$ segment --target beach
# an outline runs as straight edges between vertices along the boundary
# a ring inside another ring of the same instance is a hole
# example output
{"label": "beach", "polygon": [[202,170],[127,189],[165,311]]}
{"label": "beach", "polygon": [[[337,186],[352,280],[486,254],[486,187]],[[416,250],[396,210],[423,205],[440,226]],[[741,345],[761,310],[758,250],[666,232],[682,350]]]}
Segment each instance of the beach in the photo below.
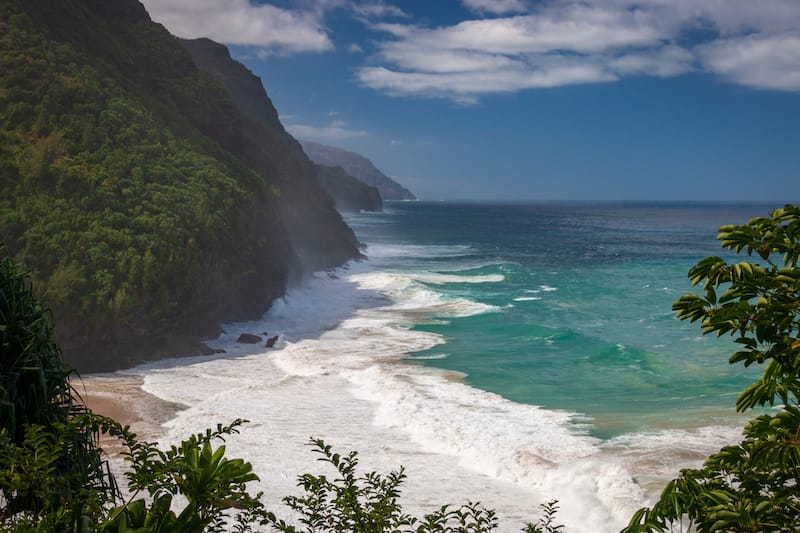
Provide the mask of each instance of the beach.
{"label": "beach", "polygon": [[[338,453],[359,452],[361,472],[388,473],[404,467],[407,478],[401,487],[403,509],[418,516],[444,505],[479,501],[498,512],[500,531],[515,531],[539,516],[541,504],[555,498],[560,504],[559,520],[572,533],[618,531],[638,508],[652,503],[665,483],[685,467],[698,467],[706,456],[739,438],[743,421],[732,412],[735,395],[748,378],[727,367],[724,347],[673,318],[668,306],[686,286],[686,265],[712,247],[704,242],[717,220],[706,211],[687,211],[699,224],[656,209],[657,220],[640,219],[640,212],[581,212],[587,230],[576,229],[575,212],[564,213],[572,240],[568,250],[552,219],[561,212],[546,211],[548,235],[572,261],[553,254],[550,242],[518,242],[540,233],[510,229],[504,242],[487,230],[484,244],[472,233],[443,233],[441,219],[434,240],[419,230],[423,217],[442,217],[442,206],[406,206],[400,210],[348,220],[368,244],[369,261],[351,263],[335,271],[318,273],[274,303],[262,319],[222,326],[224,333],[207,344],[219,354],[160,360],[111,375],[87,377],[87,397],[129,419],[134,430],[168,446],[194,433],[241,418],[248,421],[225,442],[228,456],[248,459],[261,480],[253,488],[264,491],[266,505],[284,519],[294,518],[280,502],[285,495],[300,495],[296,477],[305,472],[330,475],[309,448],[309,437],[321,438]],[[508,216],[503,210],[460,208],[453,224],[476,217],[491,229],[489,215]],[[257,345],[236,342],[243,332],[263,338]],[[418,239],[395,237],[408,222]],[[528,222],[534,215],[522,210],[517,219]],[[270,336],[279,336],[274,348],[264,346]]]}

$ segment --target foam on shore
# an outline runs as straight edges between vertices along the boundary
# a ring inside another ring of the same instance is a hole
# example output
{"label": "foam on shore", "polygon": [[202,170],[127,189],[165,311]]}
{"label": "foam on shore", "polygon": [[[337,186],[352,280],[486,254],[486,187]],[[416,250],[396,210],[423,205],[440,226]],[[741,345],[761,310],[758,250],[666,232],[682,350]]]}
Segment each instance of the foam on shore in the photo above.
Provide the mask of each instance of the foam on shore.
{"label": "foam on shore", "polygon": [[[267,505],[283,516],[291,515],[279,502],[284,495],[297,494],[296,477],[303,472],[319,472],[320,464],[305,445],[310,437],[322,438],[339,452],[359,450],[363,470],[389,471],[404,466],[409,477],[402,489],[404,506],[414,514],[431,511],[443,504],[477,501],[497,510],[503,531],[518,530],[539,513],[538,505],[555,497],[560,500],[559,522],[573,533],[620,530],[634,511],[648,502],[647,494],[635,478],[677,471],[685,458],[674,457],[654,471],[646,458],[684,445],[685,434],[637,435],[605,444],[582,431],[586,421],[579,414],[519,404],[464,384],[461,374],[423,366],[407,359],[407,354],[429,349],[446,342],[440,335],[411,329],[414,325],[427,320],[501,312],[497,307],[440,293],[424,282],[440,276],[449,284],[467,273],[401,273],[376,270],[374,263],[358,263],[331,275],[321,274],[273,305],[263,320],[224,326],[226,332],[210,345],[228,352],[222,355],[161,361],[134,370],[143,380],[142,390],[166,401],[189,406],[166,423],[162,439],[170,444],[189,434],[241,417],[249,420],[240,434],[227,440],[230,455],[248,458],[261,478]],[[235,343],[239,333],[280,335],[275,349]],[[713,448],[730,435],[708,433],[698,449]],[[496,278],[485,277],[477,283],[494,283]],[[550,293],[556,288],[542,285],[539,290]],[[455,256],[467,251],[454,248]],[[438,249],[430,255],[448,252]]]}

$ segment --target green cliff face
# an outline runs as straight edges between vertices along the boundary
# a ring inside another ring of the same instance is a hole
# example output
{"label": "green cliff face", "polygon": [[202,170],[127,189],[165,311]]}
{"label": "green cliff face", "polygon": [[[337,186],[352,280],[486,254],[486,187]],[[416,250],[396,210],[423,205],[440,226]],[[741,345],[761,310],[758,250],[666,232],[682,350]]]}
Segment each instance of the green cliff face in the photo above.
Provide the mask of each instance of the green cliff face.
{"label": "green cliff face", "polygon": [[[289,139],[287,149],[291,151],[303,150],[295,140],[287,135],[270,100],[265,91],[260,79],[239,62],[233,60],[225,47],[208,39],[181,40],[184,47],[191,55],[197,67],[206,72],[222,83],[241,112],[249,118],[277,136]],[[314,172],[318,183],[333,199],[338,210],[343,212],[362,211],[381,211],[382,202],[377,189],[348,174],[343,170],[314,165]]]}
{"label": "green cliff face", "polygon": [[[335,208],[334,200],[321,189],[316,178],[316,167],[308,158],[299,143],[285,131],[259,78],[240,63],[231,58],[227,48],[208,39],[180,40],[200,70],[225,88],[241,115],[245,137],[242,147],[243,157],[255,168],[268,175],[274,175],[281,199],[276,206],[285,224],[295,251],[299,259],[301,271],[315,270],[340,264],[357,253],[341,247],[342,220],[338,215],[331,215]],[[347,228],[347,240],[353,246],[358,245],[354,236]],[[281,171],[273,172],[277,164]]]}
{"label": "green cliff face", "polygon": [[[68,0],[50,1],[0,0],[0,237],[11,254],[28,265],[53,312],[67,360],[82,371],[116,368],[141,360],[192,349],[200,336],[215,333],[218,322],[258,316],[284,291],[288,280],[359,256],[356,239],[315,182],[313,166],[283,127],[269,127],[240,108],[219,78],[197,68],[190,54],[161,26],[152,22],[137,0]],[[265,94],[263,108],[278,118]]]}

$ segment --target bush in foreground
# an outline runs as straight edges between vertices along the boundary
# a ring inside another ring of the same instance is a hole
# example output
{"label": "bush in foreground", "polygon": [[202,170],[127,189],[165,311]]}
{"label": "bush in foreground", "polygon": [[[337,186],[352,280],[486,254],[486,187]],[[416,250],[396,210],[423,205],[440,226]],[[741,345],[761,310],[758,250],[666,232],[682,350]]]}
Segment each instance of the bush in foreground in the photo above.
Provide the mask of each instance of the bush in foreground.
{"label": "bush in foreground", "polygon": [[638,511],[624,532],[667,531],[685,524],[699,531],[762,532],[770,531],[791,532],[800,531],[800,336],[800,207],[788,205],[772,212],[770,217],[756,218],[743,225],[726,225],[721,228],[718,237],[724,249],[758,255],[759,262],[743,261],[731,264],[719,257],[707,257],[690,270],[689,276],[694,286],[702,283],[704,295],[684,295],[672,306],[680,319],[700,322],[704,333],[730,334],[740,348],[730,356],[730,364],[765,365],[763,376],[737,396],[737,412],[760,407],[773,407],[775,414],[761,414],[747,424],[741,444],[726,447],[709,457],[701,469],[686,469],[666,486],[658,502],[651,508]]}

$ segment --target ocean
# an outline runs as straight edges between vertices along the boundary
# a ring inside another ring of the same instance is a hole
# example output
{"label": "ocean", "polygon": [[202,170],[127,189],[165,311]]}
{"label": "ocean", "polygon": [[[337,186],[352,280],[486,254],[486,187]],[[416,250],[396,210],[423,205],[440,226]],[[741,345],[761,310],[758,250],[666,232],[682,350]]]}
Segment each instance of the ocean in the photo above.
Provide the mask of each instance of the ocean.
{"label": "ocean", "polygon": [[[734,347],[732,339],[701,336],[699,325],[679,322],[670,304],[691,288],[686,271],[703,256],[724,254],[715,238],[718,226],[764,215],[776,206],[754,205],[537,203],[533,204],[389,203],[384,212],[349,216],[348,221],[366,247],[368,259],[317,275],[276,302],[262,320],[224,325],[224,333],[208,345],[227,351],[221,355],[163,360],[116,374],[121,379],[137,377],[148,394],[183,405],[161,429],[158,438],[166,443],[241,416],[249,421],[227,444],[229,453],[252,461],[269,506],[291,519],[279,502],[284,495],[299,494],[295,478],[303,472],[325,472],[307,445],[309,437],[322,438],[338,452],[358,450],[362,469],[388,472],[404,465],[407,476],[400,499],[409,511],[420,514],[449,503],[479,502],[498,511],[501,531],[516,531],[539,515],[541,502],[559,499],[559,521],[571,532],[618,531],[636,509],[649,503],[680,468],[700,465],[704,457],[739,438],[745,419],[735,414],[735,397],[760,370],[729,366],[727,360]],[[236,343],[239,333],[281,336],[274,349]]]}

